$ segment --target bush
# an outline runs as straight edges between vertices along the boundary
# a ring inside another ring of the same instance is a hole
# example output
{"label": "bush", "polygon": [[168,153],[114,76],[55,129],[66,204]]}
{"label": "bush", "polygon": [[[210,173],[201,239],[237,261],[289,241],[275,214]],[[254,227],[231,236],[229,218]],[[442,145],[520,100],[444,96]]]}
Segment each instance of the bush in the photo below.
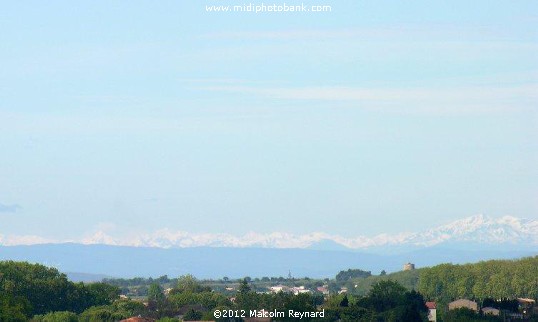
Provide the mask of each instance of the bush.
{"label": "bush", "polygon": [[35,322],[78,322],[78,318],[76,314],[72,312],[66,311],[60,311],[58,312],[53,312],[43,315],[37,315],[30,321]]}

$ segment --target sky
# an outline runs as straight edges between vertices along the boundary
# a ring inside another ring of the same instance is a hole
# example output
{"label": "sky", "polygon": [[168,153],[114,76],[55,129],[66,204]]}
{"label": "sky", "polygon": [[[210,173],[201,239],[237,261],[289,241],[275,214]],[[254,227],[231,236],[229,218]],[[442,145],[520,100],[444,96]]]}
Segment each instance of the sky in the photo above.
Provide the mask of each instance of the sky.
{"label": "sky", "polygon": [[380,1],[344,0],[304,1],[305,6],[319,5],[330,6],[330,12],[209,12],[207,8],[224,5],[260,5],[262,1],[206,0],[164,1],[9,1],[1,4],[0,16],[0,235],[22,240],[77,240],[102,233],[115,237],[166,230],[202,234],[290,233],[303,234],[318,232],[348,237],[421,230],[475,214],[538,219],[538,1]]}

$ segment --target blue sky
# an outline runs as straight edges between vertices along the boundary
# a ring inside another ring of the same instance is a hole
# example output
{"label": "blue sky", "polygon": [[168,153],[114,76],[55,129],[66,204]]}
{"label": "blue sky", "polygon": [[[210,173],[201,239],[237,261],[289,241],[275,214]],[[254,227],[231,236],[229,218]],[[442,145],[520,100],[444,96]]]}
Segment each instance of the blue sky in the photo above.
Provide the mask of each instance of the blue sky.
{"label": "blue sky", "polygon": [[73,240],[100,230],[113,235],[150,232],[163,228],[198,233],[290,232],[300,234],[318,231],[346,236],[415,231],[480,212],[493,216],[514,215],[538,220],[538,59],[538,3],[534,1],[426,1],[313,1],[304,3],[331,5],[331,13],[208,13],[205,5],[242,4],[246,2],[224,0],[220,1],[15,1],[3,3],[0,15],[0,235],[26,235]]}

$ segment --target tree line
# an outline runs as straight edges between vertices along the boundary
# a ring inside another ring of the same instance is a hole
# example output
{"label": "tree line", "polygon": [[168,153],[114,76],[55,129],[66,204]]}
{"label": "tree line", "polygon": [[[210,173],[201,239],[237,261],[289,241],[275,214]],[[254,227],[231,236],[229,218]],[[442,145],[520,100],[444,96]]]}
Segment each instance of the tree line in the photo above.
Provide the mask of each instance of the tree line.
{"label": "tree line", "polygon": [[418,290],[427,298],[447,301],[459,298],[478,299],[482,300],[486,298],[511,298],[524,297],[538,299],[538,256],[515,260],[493,260],[470,264],[459,265],[449,264],[443,264],[421,270],[418,282]]}
{"label": "tree line", "polygon": [[119,288],[105,283],[94,283],[90,284],[74,283],[68,280],[65,274],[60,273],[57,269],[37,264],[31,264],[24,262],[0,261],[0,321],[20,320],[24,321],[29,317],[54,311],[68,311],[76,313],[80,313],[93,306],[106,305],[112,303],[119,295]]}
{"label": "tree line", "polygon": [[[234,282],[234,291],[221,292],[213,285],[189,275],[171,279],[165,276],[155,279],[141,279],[147,289],[146,296],[140,300],[120,299],[120,285],[135,285],[131,280],[122,280],[114,285],[106,283],[74,283],[56,269],[41,265],[9,261],[0,262],[0,321],[39,321],[43,322],[78,321],[114,321],[140,315],[171,322],[174,316],[182,316],[190,320],[213,320],[215,310],[237,309],[252,310],[256,309],[310,311],[325,309],[325,318],[315,318],[318,322],[347,321],[424,321],[426,311],[424,305],[425,299],[437,302],[440,316],[445,322],[458,321],[480,321],[493,320],[465,311],[442,311],[449,301],[459,298],[475,299],[484,306],[491,306],[515,312],[518,304],[512,300],[518,297],[538,298],[538,256],[516,260],[495,260],[463,265],[443,264],[428,268],[375,276],[368,272],[360,270],[349,270],[340,272],[335,279],[322,282],[339,286],[348,286],[348,294],[333,293],[328,297],[318,292],[294,295],[289,293],[262,293],[259,283],[267,283],[258,279],[245,278]],[[300,282],[311,282],[314,287],[322,281],[305,278]],[[162,285],[169,287],[166,293]],[[285,322],[292,319],[279,319]],[[297,283],[295,279],[287,282]],[[231,283],[228,278],[224,283]]]}

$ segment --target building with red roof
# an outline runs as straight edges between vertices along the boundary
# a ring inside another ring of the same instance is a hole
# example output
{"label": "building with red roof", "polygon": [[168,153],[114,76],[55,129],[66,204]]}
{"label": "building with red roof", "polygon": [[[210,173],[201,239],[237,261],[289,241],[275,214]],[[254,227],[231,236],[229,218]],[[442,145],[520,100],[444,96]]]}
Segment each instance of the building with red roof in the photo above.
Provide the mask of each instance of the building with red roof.
{"label": "building with red roof", "polygon": [[428,309],[428,321],[432,322],[436,322],[436,303],[434,302],[426,302],[425,304]]}

